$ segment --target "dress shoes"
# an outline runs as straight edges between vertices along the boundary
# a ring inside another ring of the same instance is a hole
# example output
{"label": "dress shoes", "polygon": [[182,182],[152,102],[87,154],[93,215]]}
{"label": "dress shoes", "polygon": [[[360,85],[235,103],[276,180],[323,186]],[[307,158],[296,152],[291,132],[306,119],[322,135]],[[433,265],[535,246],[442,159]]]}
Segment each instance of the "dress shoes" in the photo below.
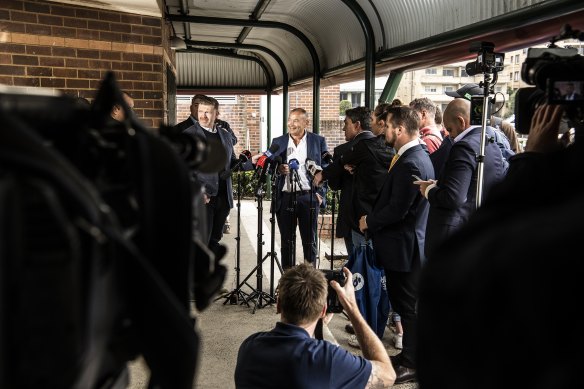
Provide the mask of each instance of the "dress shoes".
{"label": "dress shoes", "polygon": [[394,368],[396,373],[396,377],[395,384],[400,384],[409,382],[416,381],[416,369],[410,368],[405,367],[401,365],[394,366]]}
{"label": "dress shoes", "polygon": [[393,367],[395,368],[400,365],[401,365],[401,353],[398,353],[398,354],[390,356],[390,359]]}

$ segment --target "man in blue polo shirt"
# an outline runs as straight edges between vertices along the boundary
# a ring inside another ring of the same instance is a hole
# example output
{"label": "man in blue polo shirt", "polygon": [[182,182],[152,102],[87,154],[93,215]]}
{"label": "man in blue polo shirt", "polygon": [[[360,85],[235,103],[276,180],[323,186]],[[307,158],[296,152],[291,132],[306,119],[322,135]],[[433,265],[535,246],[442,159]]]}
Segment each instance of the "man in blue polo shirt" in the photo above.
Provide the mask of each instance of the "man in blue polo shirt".
{"label": "man in blue polo shirt", "polygon": [[331,282],[362,346],[363,357],[354,355],[346,350],[327,341],[315,339],[314,334],[318,321],[325,318],[327,307],[327,282],[323,273],[309,265],[302,264],[287,270],[280,279],[277,309],[281,316],[281,320],[272,331],[253,334],[240,345],[235,373],[235,381],[237,389],[288,388],[351,388],[386,388],[392,386],[395,380],[395,373],[387,353],[382,343],[361,315],[356,303],[351,272],[346,268],[342,268],[347,278],[343,288],[335,280]]}

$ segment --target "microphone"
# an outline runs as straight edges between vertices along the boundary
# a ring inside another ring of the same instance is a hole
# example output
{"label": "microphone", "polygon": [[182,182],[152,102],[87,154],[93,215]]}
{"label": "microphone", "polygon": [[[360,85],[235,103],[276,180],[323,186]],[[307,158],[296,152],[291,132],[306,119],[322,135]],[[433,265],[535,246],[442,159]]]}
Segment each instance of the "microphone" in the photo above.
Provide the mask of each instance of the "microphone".
{"label": "microphone", "polygon": [[251,152],[248,150],[244,150],[239,156],[238,161],[231,169],[223,171],[220,175],[219,174],[220,179],[224,180],[233,172],[238,170],[242,164],[246,163],[251,157]]}
{"label": "microphone", "polygon": [[279,149],[279,145],[277,144],[272,144],[269,149],[265,152],[260,157],[256,163],[256,165],[255,176],[258,177],[266,173],[264,173],[267,168],[266,166],[265,168],[266,161],[270,159]]}
{"label": "microphone", "polygon": [[296,170],[296,172],[299,168],[299,161],[295,158],[294,158],[289,161],[288,162],[289,167],[291,171],[294,170]]}
{"label": "microphone", "polygon": [[310,175],[314,178],[315,175],[323,170],[321,166],[317,165],[315,161],[310,159],[311,158],[307,158],[306,161],[306,168]]}
{"label": "microphone", "polygon": [[321,157],[323,161],[324,162],[328,164],[332,163],[333,159],[333,156],[329,153],[331,152],[326,151],[322,153]]}
{"label": "microphone", "polygon": [[[289,182],[288,189],[289,191],[293,190],[294,186],[294,180],[293,182],[294,172],[296,172],[296,175],[299,169],[299,161],[295,158],[293,158],[288,161],[289,171]],[[292,188],[289,187],[292,186]]]}

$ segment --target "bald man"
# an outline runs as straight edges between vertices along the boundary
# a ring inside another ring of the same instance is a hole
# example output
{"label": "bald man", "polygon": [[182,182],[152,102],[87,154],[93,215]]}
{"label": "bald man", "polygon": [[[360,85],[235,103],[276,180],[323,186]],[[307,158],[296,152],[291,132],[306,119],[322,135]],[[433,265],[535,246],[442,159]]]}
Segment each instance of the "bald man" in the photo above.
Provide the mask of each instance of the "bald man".
{"label": "bald man", "polygon": [[[462,98],[456,98],[448,104],[443,116],[443,123],[453,140],[453,144],[444,166],[437,180],[418,181],[422,195],[427,198],[430,204],[425,240],[425,253],[430,261],[437,246],[467,221],[470,216],[476,209],[477,172],[478,162],[476,156],[480,154],[481,126],[470,126],[470,101]],[[485,151],[483,181],[483,198],[488,195],[491,188],[497,183],[503,179],[506,171],[504,160],[498,145],[493,142],[486,142]],[[492,129],[487,128],[487,136],[494,136]]]}

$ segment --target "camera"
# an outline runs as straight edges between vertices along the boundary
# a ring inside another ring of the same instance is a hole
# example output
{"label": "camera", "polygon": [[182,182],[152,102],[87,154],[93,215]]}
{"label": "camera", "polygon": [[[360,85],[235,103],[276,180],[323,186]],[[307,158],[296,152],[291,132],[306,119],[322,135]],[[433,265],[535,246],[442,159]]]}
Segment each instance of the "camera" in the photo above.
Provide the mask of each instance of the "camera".
{"label": "camera", "polygon": [[521,74],[522,80],[535,87],[522,88],[517,91],[515,103],[516,131],[523,134],[528,134],[531,126],[531,119],[537,107],[545,103],[563,105],[565,109],[563,123],[564,131],[574,126],[575,122],[583,121],[584,115],[584,59],[575,48],[548,47],[550,48],[529,48],[526,59],[522,65]]}
{"label": "camera", "polygon": [[474,61],[466,64],[465,68],[466,72],[470,77],[480,73],[485,73],[492,74],[503,70],[504,66],[504,53],[494,53],[494,44],[491,42],[473,42],[470,48],[470,52],[478,52],[477,59]]}
{"label": "camera", "polygon": [[330,284],[331,281],[334,280],[338,282],[340,286],[344,286],[346,281],[344,273],[340,270],[337,271],[333,270],[322,270],[327,280],[328,289],[327,300],[327,313],[339,313],[343,312],[343,307],[340,302],[338,296],[336,292]]}

